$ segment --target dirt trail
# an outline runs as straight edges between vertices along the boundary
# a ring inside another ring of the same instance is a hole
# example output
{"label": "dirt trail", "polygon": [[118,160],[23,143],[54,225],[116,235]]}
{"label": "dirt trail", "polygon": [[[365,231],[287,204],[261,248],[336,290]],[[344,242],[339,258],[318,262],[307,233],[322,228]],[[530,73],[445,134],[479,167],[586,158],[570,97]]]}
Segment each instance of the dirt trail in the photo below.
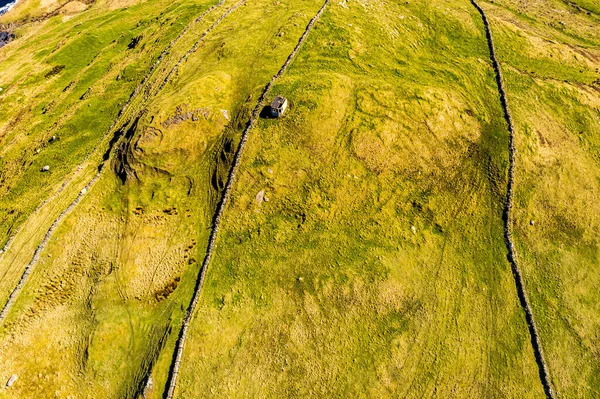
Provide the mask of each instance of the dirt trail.
{"label": "dirt trail", "polygon": [[252,130],[260,114],[263,104],[273,85],[286,71],[289,66],[304,43],[316,21],[318,20],[325,10],[330,0],[326,0],[316,15],[311,19],[296,46],[283,65],[277,74],[275,74],[263,90],[252,113],[249,121],[243,132],[229,173],[227,182],[213,219],[213,225],[210,235],[207,249],[196,284],[192,300],[187,310],[183,320],[174,355],[174,360],[172,364],[168,379],[165,396],[166,399],[173,399],[176,386],[189,326],[195,310],[198,304],[209,264],[213,255],[221,220],[233,186],[241,161],[244,148],[249,136],[250,131]]}
{"label": "dirt trail", "polygon": [[[184,29],[163,51],[131,95],[105,134],[94,149],[65,181],[56,193],[44,201],[36,208],[37,212],[63,191],[72,180],[85,166],[88,160],[92,157],[111,134],[113,135],[108,145],[109,146],[102,161],[97,168],[97,172],[78,195],[60,215],[54,220],[42,241],[37,247],[31,260],[25,269],[18,283],[11,293],[7,301],[0,312],[0,326],[12,307],[28,278],[33,268],[39,259],[40,254],[46,246],[55,230],[65,217],[81,200],[84,194],[91,189],[98,179],[114,148],[117,148],[125,135],[125,127],[131,123],[135,124],[141,113],[140,111],[132,117],[128,114],[129,109],[134,101],[138,99],[140,94],[147,85],[161,63],[175,45],[193,25],[199,22],[211,11],[223,4],[225,0],[222,0],[208,9],[188,25]],[[204,32],[192,48],[196,49],[200,41],[221,21],[232,11],[242,4],[238,3],[219,18],[218,22],[214,24]],[[8,240],[5,245],[0,251],[0,257],[7,251],[20,229],[18,229]],[[171,76],[174,69],[181,63],[181,59],[176,65],[168,71],[167,77],[163,82],[161,89]],[[143,104],[151,97],[147,95],[140,100]],[[123,125],[123,129],[116,129],[119,124]],[[158,94],[159,90],[152,95]]]}
{"label": "dirt trail", "polygon": [[506,202],[503,216],[504,222],[504,236],[508,252],[508,256],[520,302],[525,314],[535,358],[538,366],[540,379],[548,399],[554,399],[554,393],[550,381],[548,368],[544,359],[539,334],[534,319],[532,309],[525,288],[523,280],[516,257],[516,251],[512,237],[513,221],[513,202],[515,179],[516,152],[514,127],[508,104],[503,77],[497,58],[490,25],[485,12],[475,0],[470,0],[481,16],[485,27],[490,56],[495,74],[502,107],[509,132],[509,170]]}

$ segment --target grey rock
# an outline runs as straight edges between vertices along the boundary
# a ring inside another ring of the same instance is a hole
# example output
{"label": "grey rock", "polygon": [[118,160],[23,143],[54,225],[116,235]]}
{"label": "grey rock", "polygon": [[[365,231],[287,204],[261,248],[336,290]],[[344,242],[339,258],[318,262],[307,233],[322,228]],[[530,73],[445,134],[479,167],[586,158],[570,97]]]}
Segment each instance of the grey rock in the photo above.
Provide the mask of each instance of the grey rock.
{"label": "grey rock", "polygon": [[7,44],[13,39],[14,39],[14,35],[11,33],[3,31],[0,31],[0,47],[2,47]]}
{"label": "grey rock", "polygon": [[262,204],[263,200],[264,200],[265,192],[266,191],[262,190],[256,195],[256,201],[258,204],[258,205]]}
{"label": "grey rock", "polygon": [[13,374],[9,379],[6,384],[6,387],[9,388],[17,381],[18,377],[16,374]]}

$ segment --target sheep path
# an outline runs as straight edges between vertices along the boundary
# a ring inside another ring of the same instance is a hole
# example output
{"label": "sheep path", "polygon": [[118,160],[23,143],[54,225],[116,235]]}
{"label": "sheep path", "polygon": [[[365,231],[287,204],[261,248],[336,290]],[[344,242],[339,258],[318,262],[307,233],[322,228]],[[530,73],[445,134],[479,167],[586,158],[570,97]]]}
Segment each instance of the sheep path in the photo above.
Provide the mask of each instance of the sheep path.
{"label": "sheep path", "polygon": [[[74,173],[62,184],[58,191],[39,205],[33,213],[37,212],[61,193],[77,173],[84,169],[86,163],[97,151],[110,135],[111,138],[108,149],[105,154],[111,154],[123,138],[122,134],[126,126],[139,117],[142,108],[152,97],[156,96],[172,77],[175,69],[188,57],[191,52],[195,51],[202,40],[227,16],[246,1],[242,0],[227,10],[206,30],[200,36],[191,49],[189,49],[167,73],[165,77],[157,75],[156,80],[161,83],[159,89],[150,95],[153,76],[157,73],[158,68],[177,43],[190,29],[193,25],[199,22],[212,11],[222,5],[226,0],[221,0],[216,4],[211,6],[185,27],[182,31],[162,52],[130,96],[98,144],[76,169]],[[1,325],[18,297],[30,275],[42,252],[48,243],[56,229],[68,214],[77,206],[84,196],[93,186],[97,182],[104,167],[109,162],[109,157],[105,157],[97,168],[97,172],[79,193],[75,199],[60,213],[50,226],[39,245],[35,249],[32,259],[25,268],[23,274],[0,312],[0,325]],[[20,229],[9,239],[0,252],[0,255],[7,252]],[[135,107],[137,102],[142,103]]]}
{"label": "sheep path", "polygon": [[307,38],[316,21],[322,16],[330,0],[326,0],[317,13],[309,22],[305,30],[294,49],[290,54],[281,68],[271,79],[264,89],[243,132],[231,167],[228,175],[228,179],[214,216],[206,253],[196,283],[192,299],[184,316],[174,354],[174,359],[168,377],[165,398],[172,399],[174,395],[186,340],[189,326],[199,301],[207,270],[213,255],[222,217],[229,199],[236,176],[239,169],[245,145],[252,130],[259,116],[264,102],[274,84],[286,71]]}
{"label": "sheep path", "polygon": [[517,152],[515,142],[515,132],[511,114],[509,109],[503,76],[496,54],[490,23],[484,10],[475,0],[470,1],[481,15],[485,29],[492,64],[495,74],[502,108],[509,132],[509,164],[507,194],[503,217],[504,223],[504,237],[508,253],[508,258],[512,271],[520,303],[524,311],[536,362],[539,370],[540,379],[547,398],[554,399],[554,393],[550,381],[547,364],[544,359],[540,338],[533,314],[531,305],[527,295],[521,271],[518,264],[512,232],[513,228],[513,203],[515,180],[515,169]]}

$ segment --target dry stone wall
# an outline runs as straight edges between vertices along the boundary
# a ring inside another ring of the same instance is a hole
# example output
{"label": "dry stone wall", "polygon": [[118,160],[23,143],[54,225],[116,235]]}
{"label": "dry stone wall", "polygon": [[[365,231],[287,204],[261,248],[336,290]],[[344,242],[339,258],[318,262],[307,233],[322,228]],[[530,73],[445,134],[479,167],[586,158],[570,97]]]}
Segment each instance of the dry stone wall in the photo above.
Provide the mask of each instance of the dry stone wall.
{"label": "dry stone wall", "polygon": [[273,85],[285,72],[304,43],[315,23],[320,17],[331,0],[326,0],[321,8],[315,16],[311,19],[296,46],[279,71],[272,78],[263,90],[251,115],[249,122],[244,130],[228,176],[228,180],[225,187],[219,204],[213,219],[213,226],[209,237],[209,241],[205,257],[200,270],[192,300],[185,314],[176,346],[173,363],[170,371],[165,398],[168,399],[173,399],[176,386],[189,326],[195,310],[198,304],[209,264],[214,252],[217,237],[222,217],[232,189],[239,167],[245,146],[250,132],[253,128],[260,114],[261,109]]}
{"label": "dry stone wall", "polygon": [[[193,25],[199,22],[209,13],[223,4],[225,0],[220,0],[220,2],[210,7],[184,28],[180,34],[174,39],[169,44],[161,53],[144,77],[125,103],[101,140],[91,153],[87,156],[77,168],[75,172],[63,182],[61,186],[55,193],[40,204],[33,213],[36,213],[49,202],[60,194],[70,182],[74,175],[78,172],[82,170],[85,164],[97,150],[107,136],[112,132],[115,136],[109,147],[108,154],[111,154],[113,148],[118,148],[118,144],[122,141],[122,137],[118,137],[120,130],[115,130],[115,128],[122,119],[134,99],[140,94],[147,83],[163,60],[170,52],[173,47]],[[24,286],[35,265],[39,259],[41,253],[53,234],[55,230],[65,217],[81,200],[84,194],[91,189],[98,179],[102,171],[108,160],[104,159],[97,168],[98,172],[87,184],[77,197],[54,221],[45,235],[41,243],[36,248],[33,257],[25,269],[17,285],[11,293],[6,303],[0,312],[0,326],[10,310]],[[0,258],[9,248],[20,229],[13,233],[0,251]],[[214,28],[214,23],[205,34]],[[125,117],[126,123],[130,120]],[[224,14],[227,15],[231,10]],[[221,16],[219,23],[223,18]]]}
{"label": "dry stone wall", "polygon": [[492,65],[496,75],[496,79],[502,107],[509,132],[509,168],[507,194],[503,218],[504,222],[504,236],[508,252],[508,258],[514,278],[519,299],[525,314],[536,361],[539,371],[540,379],[547,398],[554,399],[554,394],[550,382],[548,368],[544,359],[541,343],[537,327],[535,323],[531,306],[526,291],[522,276],[517,260],[515,247],[512,234],[513,218],[513,201],[515,181],[515,168],[517,151],[515,145],[515,132],[512,118],[508,104],[502,72],[496,54],[491,28],[484,9],[474,0],[470,1],[481,15],[485,29]]}
{"label": "dry stone wall", "polygon": [[98,172],[94,177],[80,192],[73,202],[57,217],[44,236],[43,240],[37,247],[31,260],[25,269],[18,283],[11,293],[6,303],[0,312],[0,324],[2,323],[28,279],[35,265],[38,261],[42,252],[51,238],[55,230],[66,216],[71,212],[100,176]]}

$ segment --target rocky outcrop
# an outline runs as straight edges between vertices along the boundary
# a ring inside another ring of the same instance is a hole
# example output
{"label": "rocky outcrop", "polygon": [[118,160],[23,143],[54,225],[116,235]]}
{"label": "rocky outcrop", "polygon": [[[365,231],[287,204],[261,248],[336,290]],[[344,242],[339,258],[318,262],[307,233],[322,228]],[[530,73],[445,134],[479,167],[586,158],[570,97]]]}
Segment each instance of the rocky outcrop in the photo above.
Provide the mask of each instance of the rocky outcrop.
{"label": "rocky outcrop", "polygon": [[12,40],[13,40],[15,36],[12,33],[4,31],[0,31],[0,48],[7,44]]}
{"label": "rocky outcrop", "polygon": [[[223,4],[224,0],[220,0],[217,4],[213,5],[203,12],[193,21],[184,28],[177,37],[173,39],[165,49],[163,49],[156,61],[154,62],[141,81],[131,94],[101,139],[93,150],[85,157],[73,173],[64,181],[59,189],[37,207],[33,213],[36,213],[48,203],[62,193],[75,175],[83,169],[85,165],[98,150],[112,132],[113,136],[110,141],[108,151],[106,151],[102,162],[98,167],[99,173],[103,168],[105,163],[108,159],[109,155],[120,136],[120,130],[114,130],[117,125],[122,122],[122,119],[128,110],[134,99],[139,95],[146,84],[154,74],[164,58],[168,56],[172,49],[176,44],[189,30],[191,26],[203,20],[205,16],[218,7]],[[0,256],[8,251],[20,229],[19,227],[9,238],[2,249],[0,249]],[[19,24],[4,25],[0,24],[0,29],[9,31],[20,26]],[[13,37],[10,33],[0,30],[0,34],[6,33]],[[74,82],[71,82],[68,87]]]}

